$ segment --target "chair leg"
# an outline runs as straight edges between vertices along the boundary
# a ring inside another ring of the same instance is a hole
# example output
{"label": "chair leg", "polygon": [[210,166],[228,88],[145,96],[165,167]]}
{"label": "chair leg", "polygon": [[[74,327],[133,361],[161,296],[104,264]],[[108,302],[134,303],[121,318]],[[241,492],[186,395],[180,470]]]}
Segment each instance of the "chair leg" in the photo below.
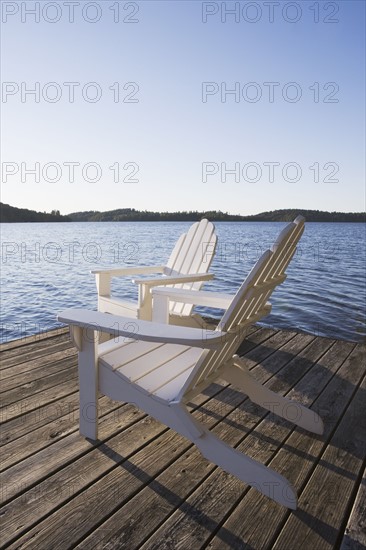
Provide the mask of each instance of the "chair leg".
{"label": "chair leg", "polygon": [[322,434],[324,430],[323,422],[317,413],[286,397],[280,395],[270,390],[257,381],[250,373],[240,358],[237,355],[234,359],[233,364],[229,366],[223,371],[222,376],[227,381],[243,390],[253,402],[307,430],[317,434]]}
{"label": "chair leg", "polygon": [[295,491],[288,480],[270,468],[256,461],[228,445],[192,417],[184,405],[180,403],[171,403],[170,407],[173,414],[168,425],[192,441],[206,458],[237,478],[255,488],[264,495],[281,504],[291,509],[296,509],[297,501],[297,496]]}
{"label": "chair leg", "polygon": [[270,468],[260,463],[228,445],[206,429],[205,432],[195,443],[204,456],[227,472],[234,475],[242,481],[257,489],[259,492],[280,504],[295,510],[297,506],[297,496],[295,490],[287,479]]}
{"label": "chair leg", "polygon": [[79,383],[79,421],[80,433],[84,436],[93,440],[98,439],[98,365],[96,349],[99,333],[84,329],[82,335],[81,349],[79,351],[78,365]]}

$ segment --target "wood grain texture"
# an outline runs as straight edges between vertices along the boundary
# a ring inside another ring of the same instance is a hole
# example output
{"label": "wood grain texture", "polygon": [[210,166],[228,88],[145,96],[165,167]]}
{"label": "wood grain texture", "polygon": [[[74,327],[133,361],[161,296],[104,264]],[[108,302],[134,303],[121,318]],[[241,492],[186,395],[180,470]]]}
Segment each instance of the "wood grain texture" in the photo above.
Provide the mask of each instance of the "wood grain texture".
{"label": "wood grain texture", "polygon": [[7,351],[15,353],[19,353],[19,350],[30,349],[35,349],[39,346],[39,349],[50,344],[50,340],[54,338],[57,339],[64,338],[68,338],[69,331],[68,327],[61,327],[45,332],[36,334],[26,337],[24,337],[0,344],[0,352]]}
{"label": "wood grain texture", "polygon": [[[224,383],[215,383],[190,402],[191,413],[224,440],[287,477],[299,492],[299,509],[293,513],[246,486],[205,459],[191,443],[131,405],[117,403],[105,397],[99,397],[101,415],[99,441],[94,445],[78,435],[78,390],[76,366],[76,350],[71,348],[66,332],[27,342],[3,350],[7,386],[2,393],[6,404],[3,409],[0,442],[3,446],[1,531],[0,542],[2,548],[47,548],[170,549],[188,548],[237,549],[339,548],[345,550],[364,549],[365,479],[364,419],[365,415],[364,346],[288,331],[254,328],[239,349],[251,373],[269,388],[309,406],[323,417],[326,427],[324,436],[313,436],[250,402],[244,394]],[[46,362],[47,346],[54,352],[53,360]]]}
{"label": "wood grain texture", "polygon": [[365,469],[363,474],[358,490],[355,502],[352,508],[351,514],[347,522],[344,535],[340,546],[340,550],[363,550],[366,546],[366,482]]}
{"label": "wood grain texture", "polygon": [[[26,372],[34,367],[44,364],[43,361],[46,361],[49,356],[68,349],[74,349],[67,333],[64,340],[53,338],[56,343],[51,344],[52,339],[47,347],[46,342],[48,341],[44,341],[44,347],[40,349],[37,349],[37,344],[26,346],[23,353],[22,348],[18,349],[18,353],[5,352],[1,352],[1,372],[0,374],[1,380],[20,372]],[[11,350],[15,352],[17,350]]]}
{"label": "wood grain texture", "polygon": [[[351,398],[353,389],[353,381],[359,382],[362,375],[360,363],[357,373],[347,379],[348,365],[347,359],[355,344],[339,345],[337,341],[319,360],[289,393],[289,396],[298,398],[302,394],[302,401],[306,404],[314,403],[312,408],[321,413],[325,424],[325,436],[315,437],[300,429],[293,430],[283,422],[277,422],[274,416],[268,426],[264,423],[258,427],[254,435],[255,439],[247,444],[256,445],[256,441],[266,441],[275,445],[275,452],[269,462],[271,466],[283,472],[298,489],[299,494],[306,483],[319,457],[326,446],[338,418],[342,416]],[[212,540],[209,548],[229,548],[232,542],[231,537],[227,538],[227,544],[223,544],[224,533],[234,533],[249,546],[268,549],[272,548],[281,527],[291,514],[282,507],[274,506],[267,499],[259,498],[252,489],[244,497]],[[267,529],[263,529],[257,519],[259,513],[266,513],[268,517]],[[282,434],[282,445],[278,446],[278,438]],[[241,521],[244,513],[248,521]],[[333,403],[327,410],[324,408]]]}

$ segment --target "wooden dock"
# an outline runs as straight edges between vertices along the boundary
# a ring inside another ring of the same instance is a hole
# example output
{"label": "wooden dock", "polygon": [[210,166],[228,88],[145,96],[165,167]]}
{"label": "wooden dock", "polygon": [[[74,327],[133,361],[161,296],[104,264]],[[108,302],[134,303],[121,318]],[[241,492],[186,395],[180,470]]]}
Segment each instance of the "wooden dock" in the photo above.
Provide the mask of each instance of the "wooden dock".
{"label": "wooden dock", "polygon": [[44,549],[94,548],[159,550],[192,549],[292,550],[301,548],[315,550],[338,548],[348,550],[365,548],[366,488],[364,475],[366,430],[365,345],[291,332],[255,327],[240,350],[254,375],[277,392],[289,395],[319,412],[325,422],[325,435],[314,436],[252,404],[244,395],[226,384],[215,384],[191,403],[192,414],[202,421],[227,442],[286,476],[298,491],[299,507],[293,512],[273,502],[208,462],[189,442],[131,405],[117,403],[101,396],[100,441],[93,445],[78,434],[78,391],[76,351],[64,329],[2,345],[1,388],[1,468],[2,472],[1,547]]}

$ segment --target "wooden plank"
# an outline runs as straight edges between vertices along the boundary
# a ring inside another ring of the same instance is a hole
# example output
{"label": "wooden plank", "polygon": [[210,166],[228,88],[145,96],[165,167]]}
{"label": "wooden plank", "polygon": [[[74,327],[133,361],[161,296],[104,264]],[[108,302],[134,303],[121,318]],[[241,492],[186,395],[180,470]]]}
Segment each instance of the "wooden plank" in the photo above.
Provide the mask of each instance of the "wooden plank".
{"label": "wooden plank", "polygon": [[1,362],[2,368],[0,371],[0,379],[3,380],[15,374],[22,372],[28,372],[30,369],[37,368],[38,365],[42,365],[46,363],[48,357],[55,357],[56,359],[62,357],[62,353],[68,352],[71,350],[77,351],[69,340],[65,342],[61,342],[49,346],[43,350],[33,350],[32,352],[21,354],[8,358],[4,354]]}
{"label": "wooden plank", "polygon": [[[274,439],[280,443],[284,441],[278,453],[265,454],[269,466],[286,476],[297,489],[300,494],[319,457],[327,445],[335,426],[350,402],[355,388],[363,376],[359,352],[353,343],[335,343],[331,349],[308,374],[307,379],[302,381],[304,404],[317,397],[313,407],[322,417],[325,423],[325,432],[323,436],[315,436],[300,429],[292,431],[286,427],[286,422],[280,421],[276,426],[270,421],[267,429],[257,429],[255,435],[259,438],[265,437],[265,447]],[[243,497],[239,504],[235,506],[226,520],[210,541],[210,548],[215,549],[230,549],[230,539],[227,534],[233,532],[250,547],[269,549],[275,544],[279,530],[291,513],[288,510],[267,499],[251,489]],[[259,518],[264,514],[266,518],[266,529],[262,528]],[[320,383],[326,383],[324,390],[320,392]],[[339,358],[346,357],[339,369]],[[310,391],[312,379],[314,384],[313,396]],[[327,502],[318,496],[323,507]],[[246,513],[246,523],[241,519]],[[347,357],[349,349],[354,350]],[[255,444],[248,438],[248,443]],[[306,524],[307,517],[303,516]],[[301,514],[301,510],[294,513]]]}
{"label": "wooden plank", "polygon": [[[12,543],[12,548],[69,547],[78,544],[80,548],[145,548],[202,548],[271,548],[277,539],[278,532],[287,528],[290,513],[252,490],[243,490],[242,484],[202,458],[198,451],[182,438],[154,421],[159,431],[150,430],[150,418],[131,420],[131,427],[121,429],[124,419],[113,429],[114,417],[103,418],[102,439],[98,447],[89,447],[75,454],[69,438],[74,435],[71,417],[65,425],[62,418],[38,416],[39,411],[48,411],[62,403],[63,417],[68,405],[74,407],[77,402],[77,383],[73,393],[63,397],[56,394],[47,402],[52,393],[48,389],[45,404],[30,411],[24,407],[3,425],[7,429],[4,440],[14,441],[14,461],[21,461],[8,469],[13,475],[6,478],[11,500],[4,506],[5,544]],[[355,344],[299,335],[281,336],[282,331],[269,331],[258,329],[257,342],[247,340],[247,363],[258,379],[268,380],[268,386],[282,393],[286,385],[297,384],[291,394],[308,405],[321,392],[313,407],[327,419],[327,439],[340,427],[339,420],[362,375],[362,354]],[[196,417],[213,427],[214,431],[227,440],[238,438],[240,448],[287,476],[304,494],[322,462],[322,453],[330,452],[326,441],[292,428],[287,422],[275,419],[256,406],[231,387],[221,390],[219,384],[214,384],[195,399]],[[337,547],[341,542],[340,529],[345,527],[361,475],[360,470],[357,478],[347,479],[348,500],[343,507],[342,520],[338,528]],[[340,472],[331,472],[330,476],[343,476],[343,459],[333,449],[331,453],[335,467],[340,467]],[[329,493],[316,495],[326,508]],[[298,529],[303,529],[309,519],[306,515],[299,520]],[[131,405],[117,406],[114,414],[128,406],[137,414],[141,414]],[[21,438],[25,447],[29,444],[31,456],[21,450]],[[46,441],[55,427],[55,443]],[[339,364],[352,349],[351,354],[338,371]],[[236,514],[238,523],[229,524],[229,519]],[[63,427],[66,433],[57,434],[57,426]],[[12,463],[9,452],[6,459],[8,467]],[[13,493],[12,481],[20,485]],[[154,540],[154,530],[163,535]],[[319,357],[316,365],[312,365],[315,354]],[[69,439],[65,449],[59,444]],[[54,455],[59,455],[50,469]],[[56,451],[46,457],[52,447]],[[209,534],[201,523],[208,525]],[[304,513],[309,502],[305,499]],[[263,517],[267,519],[263,530]]]}
{"label": "wooden plank", "polygon": [[[34,407],[32,401],[29,401],[9,407],[1,416],[4,422],[1,427],[0,436],[0,444],[5,444],[25,435],[26,433],[37,429],[51,421],[67,414],[71,414],[78,406],[78,399],[77,386],[74,381],[71,386],[67,381],[65,389],[71,389],[63,398],[60,387],[60,395],[54,394],[52,399],[42,405]],[[275,332],[254,328],[249,331],[250,338],[255,332],[260,333],[258,337],[247,342],[246,349],[250,350],[259,343],[266,339],[268,335]]]}
{"label": "wooden plank", "polygon": [[[115,509],[115,513],[104,522],[76,547],[80,549],[109,547],[114,548],[138,548],[148,534],[152,534],[172,509],[176,508],[183,503],[196,487],[201,485],[216,466],[204,459],[196,447],[189,445],[186,451],[169,465],[154,479],[150,479],[147,485],[140,490],[132,499],[121,503]],[[200,408],[198,419],[203,415],[207,418],[205,424],[211,427],[214,433],[225,433],[226,440],[237,441],[242,438],[242,430],[238,429],[235,419],[238,413],[238,409],[247,398],[241,394],[232,389],[226,392],[226,398],[215,404],[211,401],[205,407],[205,413]],[[128,489],[122,486],[123,491]],[[186,507],[191,511],[191,506]]]}
{"label": "wooden plank", "polygon": [[[152,418],[146,417],[143,422],[139,422],[127,430],[109,439],[108,443],[93,449],[83,456],[70,461],[70,456],[63,455],[64,468],[47,478],[43,482],[22,495],[3,508],[3,530],[6,534],[6,540],[10,541],[62,504],[75,497],[68,507],[64,506],[60,509],[61,517],[57,511],[52,517],[52,522],[56,522],[55,517],[59,518],[60,529],[64,529],[66,514],[70,508],[72,516],[79,504],[93,512],[82,521],[95,521],[95,514],[107,506],[104,502],[114,506],[118,503],[117,497],[123,499],[127,498],[130,492],[134,493],[136,489],[146,482],[143,476],[132,476],[129,457],[141,449],[138,460],[143,461],[144,467],[157,467],[160,472],[165,466],[165,460],[169,460],[169,447],[162,443],[161,439],[155,443],[156,437],[168,433],[163,442],[172,441],[171,449],[174,455],[179,452],[178,440],[187,447],[187,442]],[[103,474],[107,474],[99,484],[90,486],[92,493],[83,493],[77,498],[79,492],[100,478]],[[44,524],[33,528],[31,539],[33,545],[37,533],[44,535]],[[72,487],[71,495],[66,495],[58,489],[66,483],[66,487]],[[110,430],[105,421],[101,429],[101,434],[104,439]],[[131,405],[127,405],[122,409],[130,415],[136,409]],[[73,445],[90,445],[81,437]],[[198,405],[212,399],[200,396],[197,400]],[[118,481],[120,475],[125,481],[126,487],[122,489]],[[16,543],[17,547],[28,540],[28,534]],[[98,506],[94,506],[91,499],[98,500]],[[46,519],[47,533],[50,523]],[[123,468],[116,467],[121,463],[125,464]],[[73,522],[75,531],[80,528]],[[163,459],[161,452],[164,447]],[[67,541],[71,540],[69,534]],[[123,418],[119,421],[122,425]]]}
{"label": "wooden plank", "polygon": [[[185,515],[187,511],[194,512],[194,508],[185,502],[189,496],[216,467],[204,459],[197,449],[193,447],[173,464],[132,500],[128,502],[80,544],[80,548],[101,547],[121,548],[128,544],[128,548],[137,548],[149,534],[154,532],[169,513],[181,504]],[[255,424],[261,419],[248,416],[245,423],[238,424],[237,420],[242,417],[244,413],[241,407],[248,404],[246,396],[232,388],[232,399],[242,398],[242,402],[237,405],[241,408],[236,408],[228,414],[227,403],[223,402],[219,408],[219,416],[224,419],[212,430],[232,445],[236,445],[248,431],[254,428]],[[212,423],[212,411],[204,407],[200,407],[198,419],[206,425]],[[284,344],[290,335],[285,333],[281,335]],[[225,489],[220,494],[220,503],[225,499]],[[170,543],[174,549],[177,539],[170,539]],[[205,516],[203,521],[211,525],[209,516]],[[267,350],[267,355],[271,354],[272,348],[268,343]],[[259,358],[264,358],[263,350],[260,350]],[[198,547],[198,543],[191,546],[188,543],[185,547]],[[279,336],[275,335],[276,344],[279,344]],[[153,511],[159,509],[159,516]],[[180,539],[180,532],[175,538]],[[183,536],[182,546],[185,544]],[[300,346],[301,338],[298,343]]]}
{"label": "wooden plank", "polygon": [[357,496],[345,529],[345,533],[341,542],[340,550],[364,550],[366,547],[366,482],[365,469],[359,486]]}
{"label": "wooden plank", "polygon": [[[78,409],[79,405],[79,399],[76,385],[74,391],[63,397],[56,396],[53,400],[38,408],[35,408],[28,412],[24,407],[24,414],[18,416],[8,421],[2,423],[0,431],[0,445],[3,446],[55,420],[60,417],[67,415],[72,415],[74,410]],[[23,408],[19,405],[19,409]]]}
{"label": "wooden plank", "polygon": [[54,373],[42,378],[37,379],[9,390],[7,392],[0,394],[1,402],[1,407],[0,412],[10,405],[18,402],[22,403],[29,399],[37,399],[38,394],[44,395],[42,394],[49,389],[62,383],[65,379],[72,380],[77,378],[77,358],[71,356],[59,361],[59,366],[64,365],[67,369],[67,375],[65,375],[65,369]]}
{"label": "wooden plank", "polygon": [[[77,457],[69,463],[65,462],[64,466],[40,483],[33,487],[29,486],[28,490],[4,506],[2,510],[3,534],[3,543],[8,543],[27,531],[40,520],[51,512],[73,499],[86,487],[95,482],[104,474],[116,468],[123,459],[127,459],[135,452],[146,445],[146,441],[154,438],[161,427],[156,421],[142,421],[144,415],[140,412],[136,414],[136,408],[129,405],[122,408],[119,423],[122,428],[120,437],[114,437],[101,446],[95,447],[82,438],[75,438],[75,446],[81,440],[90,446],[89,452]],[[100,426],[102,436],[111,435],[110,427],[111,421],[106,417]],[[89,509],[87,502],[84,498],[84,510]],[[46,544],[45,548],[52,548]],[[115,494],[116,488],[111,492]],[[68,542],[66,547],[71,547]],[[68,528],[72,528],[71,522]],[[69,536],[65,539],[69,542]],[[31,540],[30,546],[34,545]]]}
{"label": "wooden plank", "polygon": [[[276,361],[276,350],[278,353],[278,349],[285,349],[289,346],[293,349],[294,344],[291,340],[296,337],[296,333],[281,331],[277,332],[273,331],[269,332],[267,328],[264,332],[256,333],[254,338],[251,336],[246,342],[246,353],[244,357],[246,366],[250,369],[267,360],[274,361],[281,366],[281,361]],[[301,338],[294,340],[295,346],[298,345],[300,350],[304,345]],[[222,380],[217,380],[222,384],[227,385],[227,382]],[[267,334],[271,334],[270,338]],[[206,389],[202,392],[205,393]]]}
{"label": "wooden plank", "polygon": [[299,499],[299,511],[289,516],[288,520],[279,535],[273,547],[275,549],[283,548],[291,542],[297,549],[305,544],[310,548],[333,550],[338,538],[340,526],[345,523],[345,517],[355,481],[363,468],[363,464],[366,454],[366,443],[365,439],[366,429],[365,400],[366,378],[364,382],[357,391],[319,462]]}
{"label": "wooden plank", "polygon": [[[3,471],[57,441],[74,432],[78,431],[79,411],[78,395],[75,394],[74,409],[68,408],[67,414],[62,415],[35,430],[28,432],[23,436],[16,439],[1,448],[1,454],[0,471]],[[121,404],[112,400],[105,396],[99,398],[99,417],[101,418],[110,412],[119,408]]]}
{"label": "wooden plank", "polygon": [[47,447],[9,468],[2,475],[2,484],[4,488],[2,498],[5,502],[15,498],[29,488],[45,479],[62,468],[75,461],[82,456],[90,452],[99,447],[103,440],[107,440],[113,436],[114,432],[118,432],[120,422],[123,430],[126,422],[129,425],[135,422],[139,418],[146,416],[143,412],[136,416],[136,408],[131,405],[125,409],[126,405],[123,405],[122,412],[115,415],[113,410],[100,419],[100,427],[101,431],[99,443],[94,444],[83,437],[76,431]]}
{"label": "wooden plank", "polygon": [[0,344],[0,352],[17,349],[23,348],[26,346],[30,346],[34,344],[36,347],[41,342],[45,340],[49,342],[49,339],[57,337],[62,336],[69,333],[68,327],[60,327],[48,331],[39,333]]}
{"label": "wooden plank", "polygon": [[[255,372],[256,376],[260,376],[276,375],[271,382],[271,389],[276,392],[283,391],[283,382],[289,386],[293,385],[319,362],[321,358],[331,347],[335,341],[327,338],[315,338],[309,339],[309,335],[297,335],[295,339],[291,340],[289,344],[280,349],[272,356],[265,361],[261,362]],[[278,365],[278,361],[283,361],[284,365],[279,370]],[[299,341],[296,340],[299,336]]]}
{"label": "wooden plank", "polygon": [[[247,334],[245,338],[239,347],[236,353],[242,355],[246,353],[252,349],[252,348],[268,339],[276,334],[280,334],[280,331],[262,327],[258,327],[254,325],[249,329]],[[256,330],[252,332],[253,327],[256,327]]]}
{"label": "wooden plank", "polygon": [[284,332],[280,331],[269,338],[262,344],[248,351],[242,358],[247,368],[251,369],[260,363],[271,366],[268,370],[272,370],[272,374],[284,366],[284,363],[309,344],[315,338],[310,335],[303,336],[303,335],[288,331]]}
{"label": "wooden plank", "polygon": [[263,329],[261,328],[254,333],[246,335],[243,341],[236,352],[239,355],[243,355],[259,345],[264,343],[264,342],[279,332],[269,329]]}
{"label": "wooden plank", "polygon": [[[58,399],[76,391],[78,389],[77,380],[77,375],[71,379],[65,382],[61,382],[56,385],[16,402],[10,404],[0,409],[0,422],[6,422],[17,417],[22,416],[26,413],[39,408]],[[75,371],[76,373],[76,365],[74,365]]]}
{"label": "wooden plank", "polygon": [[53,337],[38,343],[30,344],[24,347],[11,349],[11,350],[0,352],[0,369],[2,377],[5,373],[8,367],[8,362],[13,361],[15,365],[25,357],[34,355],[35,357],[39,357],[43,355],[47,355],[51,349],[60,350],[65,348],[63,347],[72,347],[73,345],[67,332],[66,334]]}
{"label": "wooden plank", "polygon": [[[142,548],[146,549],[189,548],[202,547],[204,541],[212,535],[226,518],[248,488],[237,479],[225,473],[220,468],[215,468],[212,475],[172,514],[152,536],[148,538]],[[281,443],[275,436],[277,426],[281,426],[284,421],[267,422],[265,411],[248,400],[236,419],[237,428],[241,435],[237,448],[252,457],[264,463],[278,448]],[[220,540],[220,548],[239,548],[240,537],[236,537],[236,529],[229,530],[234,534],[225,547],[225,542],[227,538],[227,528]],[[253,372],[263,384],[265,376],[269,380],[268,387],[272,387],[277,382],[277,378],[271,377],[270,373],[263,371],[260,364]],[[267,428],[266,438],[258,439],[257,431],[262,424]],[[289,388],[288,383],[283,379],[281,391],[277,388],[278,393],[285,393]],[[322,352],[317,345],[313,345],[315,361]],[[283,364],[288,365],[288,354],[281,353]],[[303,345],[308,341],[300,338],[297,345]],[[220,433],[220,437],[232,445],[232,441],[227,441],[224,433]],[[309,352],[306,346],[299,353],[305,353],[309,356]],[[327,341],[322,344],[326,350],[331,344]],[[317,384],[313,389],[313,393],[317,396],[318,388]],[[196,512],[193,514],[187,514],[187,507]],[[244,523],[242,514],[240,522]],[[294,354],[298,351],[293,348]],[[254,545],[254,548],[262,548]],[[256,495],[261,496],[257,491]]]}
{"label": "wooden plank", "polygon": [[264,365],[263,370],[270,369],[274,372],[281,368],[296,355],[314,340],[314,336],[298,334],[293,332],[281,332],[275,334],[263,343],[246,353],[242,357],[246,367],[250,369],[260,363]]}
{"label": "wooden plank", "polygon": [[[31,368],[21,372],[16,372],[18,366],[7,369],[7,371],[11,371],[15,370],[14,374],[1,380],[0,385],[0,393],[8,392],[13,389],[22,387],[29,384],[34,385],[36,381],[42,378],[45,378],[56,373],[69,368],[71,358],[76,359],[76,351],[74,347],[69,349],[47,357],[42,357],[40,362],[36,360],[29,363],[23,363],[21,367],[25,367],[30,364]],[[4,395],[0,395],[0,399],[4,398]],[[65,373],[65,378],[67,377],[67,373]]]}

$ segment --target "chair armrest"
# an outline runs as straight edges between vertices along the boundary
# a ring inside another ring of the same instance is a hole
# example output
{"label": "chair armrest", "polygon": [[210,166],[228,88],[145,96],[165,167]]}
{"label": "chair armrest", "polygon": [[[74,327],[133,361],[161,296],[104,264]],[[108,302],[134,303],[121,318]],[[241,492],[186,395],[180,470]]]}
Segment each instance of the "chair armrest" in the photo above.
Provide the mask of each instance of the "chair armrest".
{"label": "chair armrest", "polygon": [[[127,317],[122,317],[105,313],[82,309],[68,309],[57,315],[57,320],[75,327],[110,333],[115,336],[122,336],[138,340],[161,343],[169,343],[208,349],[217,349],[223,344],[226,333],[218,331],[213,331],[196,328],[190,328],[147,321],[139,320],[133,320]],[[90,335],[85,335],[86,342],[90,342],[94,339]]]}
{"label": "chair armrest", "polygon": [[[152,320],[157,322],[168,323],[169,317],[169,301],[175,301],[226,310],[232,303],[234,295],[207,291],[198,291],[186,289],[181,289],[160,287],[152,288],[153,306]],[[260,316],[265,316],[269,314],[271,310],[271,305],[268,301],[264,306]]]}
{"label": "chair armrest", "polygon": [[110,296],[111,290],[111,278],[116,277],[133,275],[142,274],[163,273],[166,266],[133,266],[135,267],[117,268],[109,268],[97,270],[92,270],[91,273],[95,274],[96,280],[97,291],[99,297],[106,296]]}
{"label": "chair armrest", "polygon": [[152,288],[153,299],[156,296],[164,296],[169,298],[172,300],[185,303],[222,309],[227,309],[231,303],[234,297],[234,295],[209,291],[198,291],[186,289],[167,288],[161,287]]}
{"label": "chair armrest", "polygon": [[129,275],[147,274],[154,273],[163,273],[166,266],[134,266],[136,267],[118,268],[109,268],[94,270],[90,271],[91,274],[100,275],[108,275],[113,277]]}
{"label": "chair armrest", "polygon": [[193,282],[210,280],[214,278],[214,274],[206,273],[199,273],[195,274],[188,274],[176,275],[170,276],[158,277],[151,279],[133,279],[134,284],[142,284],[151,287],[165,285],[179,284]]}

